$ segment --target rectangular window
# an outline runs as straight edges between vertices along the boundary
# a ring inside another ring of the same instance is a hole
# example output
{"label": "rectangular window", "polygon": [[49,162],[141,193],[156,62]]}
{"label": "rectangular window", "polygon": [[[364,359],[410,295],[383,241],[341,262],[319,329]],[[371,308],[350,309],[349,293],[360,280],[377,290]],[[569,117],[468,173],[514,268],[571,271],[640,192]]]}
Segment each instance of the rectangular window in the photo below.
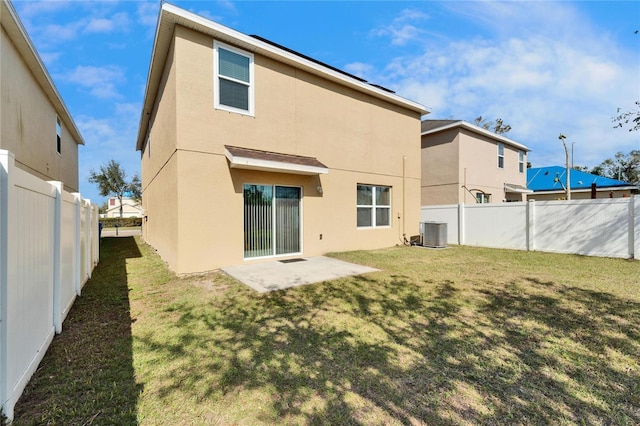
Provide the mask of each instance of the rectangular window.
{"label": "rectangular window", "polygon": [[372,227],[386,227],[390,226],[391,214],[391,187],[382,186],[364,185],[357,185],[357,227],[361,228]]}
{"label": "rectangular window", "polygon": [[61,123],[59,117],[56,117],[56,145],[57,153],[61,155]]}
{"label": "rectangular window", "polygon": [[504,168],[504,144],[500,143],[498,143],[498,167],[500,168]]}
{"label": "rectangular window", "polygon": [[491,194],[489,194],[481,192],[477,192],[476,195],[476,202],[479,203],[490,203]]}
{"label": "rectangular window", "polygon": [[519,151],[519,161],[518,165],[519,169],[519,173],[524,173],[524,153],[523,151]]}
{"label": "rectangular window", "polygon": [[253,74],[253,66],[254,58],[252,54],[237,49],[214,41],[214,68],[215,72],[214,89],[215,108],[250,115],[254,114],[253,108],[254,102],[253,95],[254,91]]}

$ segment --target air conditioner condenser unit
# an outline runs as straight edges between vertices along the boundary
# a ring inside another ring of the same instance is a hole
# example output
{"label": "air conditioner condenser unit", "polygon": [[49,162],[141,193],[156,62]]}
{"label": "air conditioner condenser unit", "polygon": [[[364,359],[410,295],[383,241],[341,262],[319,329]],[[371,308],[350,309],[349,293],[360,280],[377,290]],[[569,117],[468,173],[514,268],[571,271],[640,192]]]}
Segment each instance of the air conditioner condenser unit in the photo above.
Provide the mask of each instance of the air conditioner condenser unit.
{"label": "air conditioner condenser unit", "polygon": [[447,224],[438,222],[420,222],[420,231],[422,238],[422,244],[424,247],[439,248],[443,248],[447,246]]}

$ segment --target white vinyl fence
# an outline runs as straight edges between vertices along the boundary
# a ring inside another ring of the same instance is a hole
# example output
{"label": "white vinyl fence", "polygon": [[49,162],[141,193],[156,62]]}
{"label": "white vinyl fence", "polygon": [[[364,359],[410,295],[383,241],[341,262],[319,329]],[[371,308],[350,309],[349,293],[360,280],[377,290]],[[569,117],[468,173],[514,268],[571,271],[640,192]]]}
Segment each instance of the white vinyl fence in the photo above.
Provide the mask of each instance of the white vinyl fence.
{"label": "white vinyl fence", "polygon": [[8,151],[0,150],[0,404],[3,414],[12,420],[15,404],[43,357],[55,333],[62,332],[62,324],[75,300],[97,263],[99,254],[98,209],[87,200],[83,200],[79,194],[64,192],[62,182],[46,182],[14,166],[14,155]]}
{"label": "white vinyl fence", "polygon": [[447,224],[447,240],[448,244],[470,245],[499,248],[578,254],[582,255],[640,259],[640,197],[586,200],[538,201],[492,204],[425,206],[421,207],[421,222],[438,222]]}

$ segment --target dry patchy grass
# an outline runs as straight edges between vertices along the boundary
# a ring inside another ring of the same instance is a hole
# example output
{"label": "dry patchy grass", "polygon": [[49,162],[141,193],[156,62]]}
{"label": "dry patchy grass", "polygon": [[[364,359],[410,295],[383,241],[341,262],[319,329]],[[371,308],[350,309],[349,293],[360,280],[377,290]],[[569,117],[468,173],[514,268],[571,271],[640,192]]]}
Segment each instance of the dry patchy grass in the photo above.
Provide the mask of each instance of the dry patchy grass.
{"label": "dry patchy grass", "polygon": [[[338,258],[379,268],[380,272],[261,295],[219,272],[182,278],[172,276],[150,248],[127,239],[104,239],[102,261],[68,319],[16,409],[16,424],[419,424],[640,424],[640,262],[632,261],[464,247],[435,250],[402,247],[383,250],[333,254]],[[80,353],[76,356],[65,355],[70,344]]]}

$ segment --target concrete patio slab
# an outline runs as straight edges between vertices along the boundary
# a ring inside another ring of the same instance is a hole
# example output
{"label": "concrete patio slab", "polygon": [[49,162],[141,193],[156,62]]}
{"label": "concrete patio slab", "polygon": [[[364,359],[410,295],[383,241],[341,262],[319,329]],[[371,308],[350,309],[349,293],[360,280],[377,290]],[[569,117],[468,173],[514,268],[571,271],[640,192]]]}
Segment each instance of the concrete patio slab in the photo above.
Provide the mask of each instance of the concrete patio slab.
{"label": "concrete patio slab", "polygon": [[234,266],[222,268],[224,272],[257,291],[261,293],[278,290],[350,276],[379,271],[377,269],[338,260],[322,256],[290,260],[269,262]]}

